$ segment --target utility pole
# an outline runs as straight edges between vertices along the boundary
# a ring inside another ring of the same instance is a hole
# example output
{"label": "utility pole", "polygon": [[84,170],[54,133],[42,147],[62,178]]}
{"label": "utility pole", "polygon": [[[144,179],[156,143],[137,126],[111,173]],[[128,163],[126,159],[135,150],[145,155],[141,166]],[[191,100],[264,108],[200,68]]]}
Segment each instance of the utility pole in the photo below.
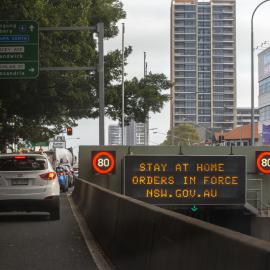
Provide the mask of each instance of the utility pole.
{"label": "utility pole", "polygon": [[146,56],[146,52],[144,52],[144,78],[147,74],[147,67]]}
{"label": "utility pole", "polygon": [[125,25],[126,24],[122,23],[122,145],[124,145],[124,135],[125,119],[125,112],[124,108],[125,102],[124,104],[125,93],[124,76],[124,39],[125,29]]}
{"label": "utility pole", "polygon": [[[148,128],[149,124],[149,114],[147,114],[145,121],[144,139],[144,144],[147,145],[148,145],[148,140],[149,132]],[[146,56],[146,52],[144,52],[144,79],[147,75],[147,67]]]}
{"label": "utility pole", "polygon": [[101,145],[101,146],[105,144],[104,137],[104,128],[105,130],[104,121],[104,110],[105,104],[104,83],[104,23],[98,23],[97,25],[98,39],[99,60],[98,66],[99,82],[99,145]]}

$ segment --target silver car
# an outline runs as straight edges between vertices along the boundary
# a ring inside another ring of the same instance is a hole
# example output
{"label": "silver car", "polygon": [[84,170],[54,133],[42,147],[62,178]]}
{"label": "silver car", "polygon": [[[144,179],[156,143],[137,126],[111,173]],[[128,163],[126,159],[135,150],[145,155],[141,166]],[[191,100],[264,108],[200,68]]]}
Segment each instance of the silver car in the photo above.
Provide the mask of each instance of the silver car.
{"label": "silver car", "polygon": [[22,211],[49,212],[51,219],[56,220],[60,218],[59,198],[60,194],[60,190],[57,176],[46,156],[39,154],[2,154],[0,157],[0,211],[4,212],[9,211]]}

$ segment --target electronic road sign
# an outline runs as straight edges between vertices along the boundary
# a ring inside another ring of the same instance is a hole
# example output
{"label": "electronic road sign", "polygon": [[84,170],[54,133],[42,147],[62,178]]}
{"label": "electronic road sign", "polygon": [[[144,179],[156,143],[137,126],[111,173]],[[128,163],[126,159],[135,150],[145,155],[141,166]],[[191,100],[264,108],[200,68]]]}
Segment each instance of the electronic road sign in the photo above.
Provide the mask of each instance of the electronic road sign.
{"label": "electronic road sign", "polygon": [[257,171],[257,173],[266,174],[270,174],[270,151],[256,151],[256,164],[255,164]]}
{"label": "electronic road sign", "polygon": [[115,173],[116,159],[116,155],[115,151],[92,151],[92,169],[95,175],[104,175],[113,174]]}
{"label": "electronic road sign", "polygon": [[180,156],[148,156],[130,155],[124,157],[124,194],[131,197],[153,204],[160,205],[241,205],[245,204],[246,192],[246,156]]}

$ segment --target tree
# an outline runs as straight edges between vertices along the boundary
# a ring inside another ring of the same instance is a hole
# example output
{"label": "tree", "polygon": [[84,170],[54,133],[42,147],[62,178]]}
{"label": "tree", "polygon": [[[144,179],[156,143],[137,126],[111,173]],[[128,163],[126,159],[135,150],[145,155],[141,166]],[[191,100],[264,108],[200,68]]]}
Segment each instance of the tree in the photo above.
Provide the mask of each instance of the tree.
{"label": "tree", "polygon": [[173,133],[171,129],[167,132],[167,136],[165,141],[161,144],[165,145],[169,145],[173,144],[178,145],[190,145],[201,142],[200,141],[200,137],[196,129],[193,125],[189,124],[178,124],[177,126],[173,128]]}
{"label": "tree", "polygon": [[[78,119],[85,118],[96,118],[99,114],[98,91],[98,72],[89,73],[83,72],[40,72],[39,78],[35,80],[2,80],[0,91],[0,148],[9,143],[15,143],[20,138],[32,141],[42,141],[59,133],[68,126],[75,126]],[[105,28],[105,38],[111,38],[117,35],[118,31],[116,23],[125,16],[122,3],[118,0],[2,0],[0,8],[0,15],[7,20],[36,20],[40,26],[70,26],[95,25],[99,22],[104,22]],[[40,67],[59,66],[97,66],[98,57],[95,40],[92,33],[88,31],[79,32],[40,32]],[[135,78],[126,82],[128,91],[126,101],[127,123],[131,118],[143,122],[149,111],[157,112],[163,107],[163,102],[167,100],[167,95],[162,94],[161,88],[167,89],[169,84],[165,76],[151,74],[148,78],[140,80]],[[121,97],[119,93],[121,78],[121,50],[114,50],[105,55],[105,96],[106,106],[105,111],[106,115],[115,119],[121,119]],[[126,47],[125,52],[125,65],[127,58],[132,51],[132,47]],[[152,92],[153,96],[149,97]]]}
{"label": "tree", "polygon": [[[125,124],[128,124],[133,118],[138,122],[145,122],[148,115],[149,111],[156,113],[160,112],[163,107],[164,103],[169,100],[169,95],[164,94],[163,91],[169,89],[171,85],[164,74],[152,74],[151,72],[139,81],[136,77],[129,81],[125,81]],[[121,83],[116,85],[113,85],[108,89],[106,114],[110,116],[114,120],[119,120],[121,123],[122,109],[121,105],[122,99],[122,94],[121,96],[122,87]]]}

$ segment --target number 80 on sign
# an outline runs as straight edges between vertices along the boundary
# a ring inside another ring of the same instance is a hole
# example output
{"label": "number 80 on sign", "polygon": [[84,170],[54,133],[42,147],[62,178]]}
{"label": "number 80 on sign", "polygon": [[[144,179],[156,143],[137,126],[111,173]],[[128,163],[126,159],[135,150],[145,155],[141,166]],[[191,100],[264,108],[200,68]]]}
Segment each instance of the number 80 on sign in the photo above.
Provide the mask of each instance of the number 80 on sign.
{"label": "number 80 on sign", "polygon": [[270,174],[270,151],[256,151],[256,166],[257,172],[264,174]]}
{"label": "number 80 on sign", "polygon": [[94,174],[99,175],[101,175],[114,174],[115,172],[116,156],[115,151],[92,151],[92,167]]}

